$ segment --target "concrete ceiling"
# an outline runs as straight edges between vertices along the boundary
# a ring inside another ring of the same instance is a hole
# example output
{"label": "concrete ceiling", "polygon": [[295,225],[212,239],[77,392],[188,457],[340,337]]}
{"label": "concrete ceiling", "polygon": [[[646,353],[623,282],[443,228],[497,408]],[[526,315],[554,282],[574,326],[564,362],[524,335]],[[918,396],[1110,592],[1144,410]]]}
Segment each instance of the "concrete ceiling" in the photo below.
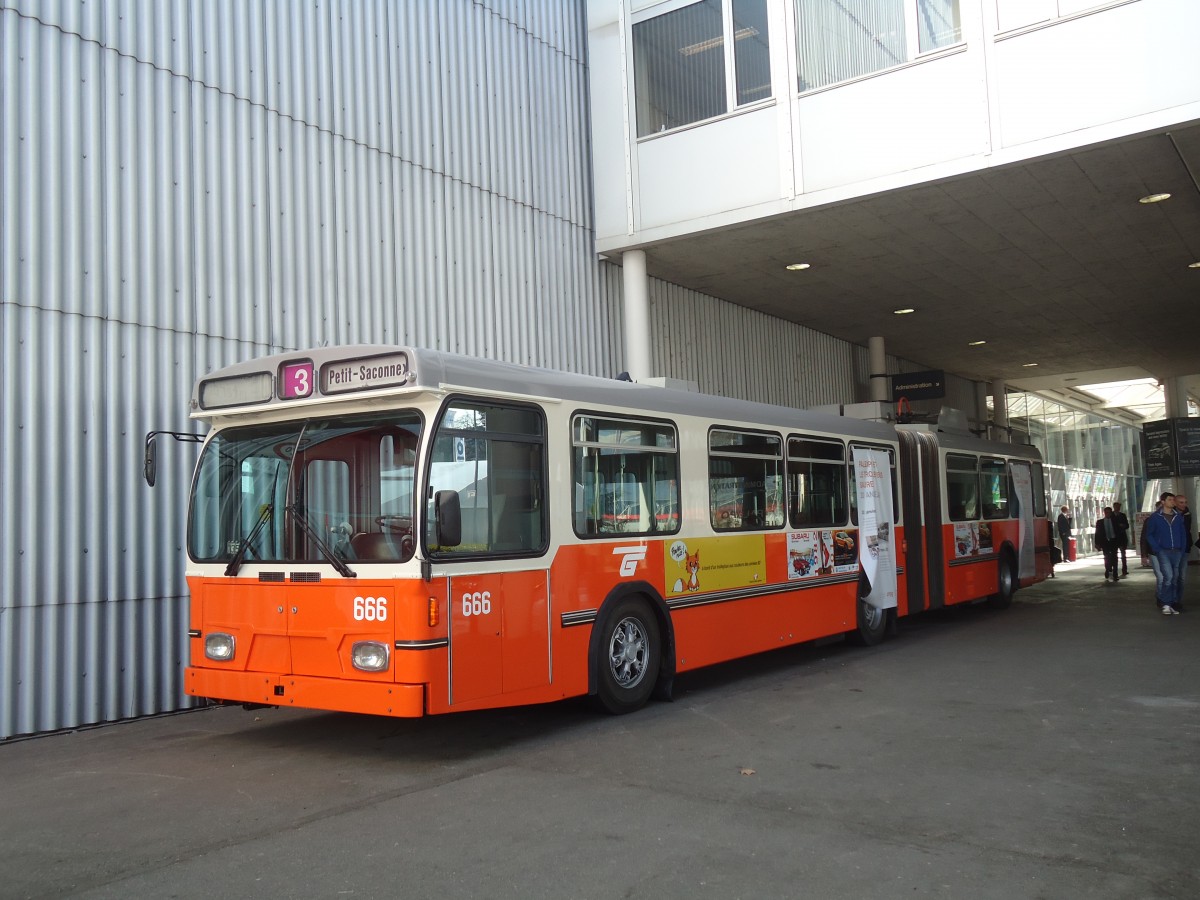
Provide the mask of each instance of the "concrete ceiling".
{"label": "concrete ceiling", "polygon": [[[883,336],[889,354],[975,380],[1004,379],[1010,386],[1033,390],[1069,390],[1074,385],[1152,377],[1184,376],[1190,395],[1200,397],[1200,270],[1188,266],[1200,260],[1200,121],[1186,125],[959,177],[645,247],[649,274],[864,346],[871,336]],[[1143,205],[1138,198],[1163,191],[1172,195],[1168,201]],[[787,271],[791,263],[810,263],[809,270]],[[900,317],[892,311],[907,306],[917,311]]]}

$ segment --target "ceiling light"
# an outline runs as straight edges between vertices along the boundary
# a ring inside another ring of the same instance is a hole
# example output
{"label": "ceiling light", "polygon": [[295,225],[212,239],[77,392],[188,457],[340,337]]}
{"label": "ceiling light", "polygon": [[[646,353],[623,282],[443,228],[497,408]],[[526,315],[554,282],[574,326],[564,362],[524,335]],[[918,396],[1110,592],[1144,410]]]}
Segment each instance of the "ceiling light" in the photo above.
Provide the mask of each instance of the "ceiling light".
{"label": "ceiling light", "polygon": [[[724,42],[723,35],[679,48],[680,55],[689,56],[722,46]],[[759,31],[752,26],[746,26],[735,31],[733,40],[738,41],[759,35]]]}
{"label": "ceiling light", "polygon": [[1167,200],[1171,197],[1171,193],[1154,193],[1141,197],[1138,202],[1144,204],[1149,204],[1156,203]]}
{"label": "ceiling light", "polygon": [[915,308],[900,308],[893,311],[894,315],[901,315],[910,314],[915,312]]}
{"label": "ceiling light", "polygon": [[1200,269],[1200,261],[1199,261],[1191,263],[1191,264],[1187,267],[1192,268]]}
{"label": "ceiling light", "polygon": [[1023,364],[1023,367],[1029,368],[1032,367],[1037,367],[1039,364],[1035,362],[1033,363],[1029,363]]}
{"label": "ceiling light", "polygon": [[806,263],[794,263],[786,266],[787,271],[795,271],[804,270],[810,268],[810,264]]}
{"label": "ceiling light", "polygon": [[986,341],[981,340],[974,341],[968,342],[968,346],[980,346],[986,344]]}

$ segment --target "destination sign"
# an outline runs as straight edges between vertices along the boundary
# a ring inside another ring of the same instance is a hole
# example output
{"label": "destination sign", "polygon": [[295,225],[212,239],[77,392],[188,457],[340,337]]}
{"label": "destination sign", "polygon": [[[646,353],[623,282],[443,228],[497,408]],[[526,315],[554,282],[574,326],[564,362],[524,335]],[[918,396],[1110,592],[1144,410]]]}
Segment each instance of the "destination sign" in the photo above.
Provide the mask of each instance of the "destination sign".
{"label": "destination sign", "polygon": [[402,386],[408,382],[410,376],[409,361],[406,353],[386,355],[327,363],[321,370],[321,389],[323,394],[330,394]]}

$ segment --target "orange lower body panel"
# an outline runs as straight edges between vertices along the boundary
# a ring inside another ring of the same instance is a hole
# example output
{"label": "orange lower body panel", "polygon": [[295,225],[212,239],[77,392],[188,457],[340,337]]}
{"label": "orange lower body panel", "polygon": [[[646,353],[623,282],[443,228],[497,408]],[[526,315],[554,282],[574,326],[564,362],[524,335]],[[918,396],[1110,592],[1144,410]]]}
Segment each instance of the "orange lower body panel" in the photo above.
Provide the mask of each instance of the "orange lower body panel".
{"label": "orange lower body panel", "polygon": [[422,717],[426,711],[424,686],[376,682],[370,682],[189,667],[185,676],[186,694],[199,697],[215,697],[223,700],[283,707],[290,706],[317,709],[330,709],[374,715],[402,717]]}

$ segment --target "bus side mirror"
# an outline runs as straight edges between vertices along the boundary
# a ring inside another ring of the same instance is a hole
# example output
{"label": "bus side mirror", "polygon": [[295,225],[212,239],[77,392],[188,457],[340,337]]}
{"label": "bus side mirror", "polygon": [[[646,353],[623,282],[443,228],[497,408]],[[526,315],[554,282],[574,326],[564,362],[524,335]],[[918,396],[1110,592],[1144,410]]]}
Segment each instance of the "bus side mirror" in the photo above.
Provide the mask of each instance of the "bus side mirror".
{"label": "bus side mirror", "polygon": [[156,439],[158,435],[168,435],[181,442],[202,443],[206,437],[202,434],[197,434],[168,431],[151,431],[146,434],[143,464],[143,475],[148,485],[153,487],[156,481],[157,465]]}
{"label": "bus side mirror", "polygon": [[144,477],[148,485],[152,487],[155,485],[157,468],[156,437],[156,432],[151,432],[146,436],[143,466],[143,471]]}
{"label": "bus side mirror", "polygon": [[445,547],[458,546],[461,542],[461,510],[459,496],[456,490],[442,490],[436,492],[434,497],[436,516],[437,545]]}

